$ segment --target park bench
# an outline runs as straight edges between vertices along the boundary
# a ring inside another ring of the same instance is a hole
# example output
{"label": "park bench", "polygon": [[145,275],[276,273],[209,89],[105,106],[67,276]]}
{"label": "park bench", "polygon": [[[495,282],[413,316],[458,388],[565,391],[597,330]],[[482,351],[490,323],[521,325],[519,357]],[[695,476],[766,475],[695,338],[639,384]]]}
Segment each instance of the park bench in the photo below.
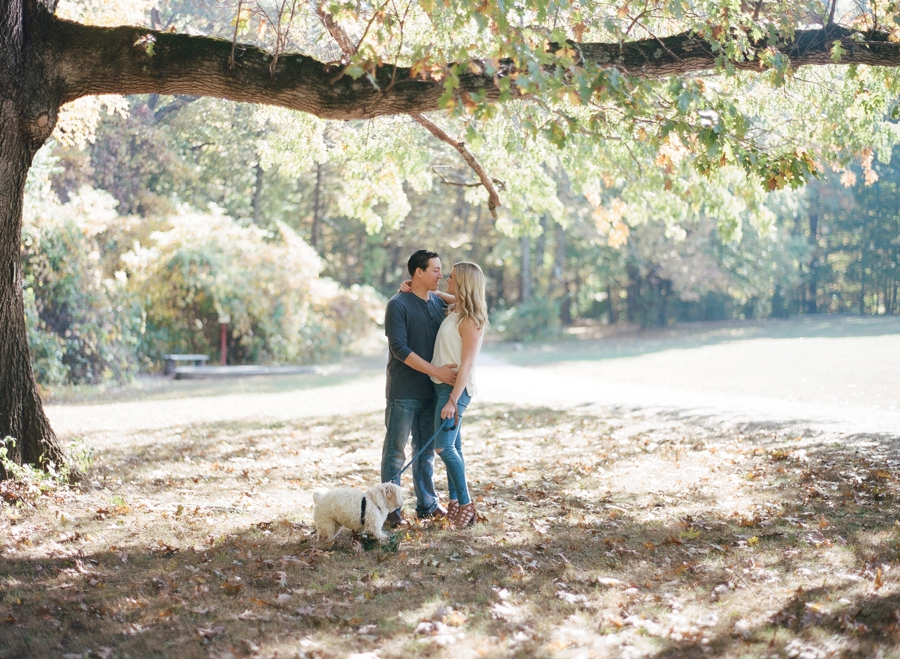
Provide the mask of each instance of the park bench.
{"label": "park bench", "polygon": [[177,362],[191,362],[196,366],[203,366],[209,360],[209,356],[200,354],[167,354],[162,356],[165,361],[164,375],[175,375]]}

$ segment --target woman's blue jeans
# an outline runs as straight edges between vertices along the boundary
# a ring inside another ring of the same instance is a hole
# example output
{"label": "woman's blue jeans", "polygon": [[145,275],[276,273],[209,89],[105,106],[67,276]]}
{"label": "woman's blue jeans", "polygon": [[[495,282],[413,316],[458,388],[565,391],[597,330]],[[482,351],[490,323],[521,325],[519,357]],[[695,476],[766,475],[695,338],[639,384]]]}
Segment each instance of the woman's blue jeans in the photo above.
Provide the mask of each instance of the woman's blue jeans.
{"label": "woman's blue jeans", "polygon": [[[468,504],[470,499],[466,481],[465,464],[461,447],[461,424],[465,410],[471,398],[464,390],[457,402],[458,412],[458,420],[455,426],[450,429],[443,429],[437,436],[435,440],[436,451],[443,461],[447,471],[449,499],[458,501],[460,505]],[[442,427],[441,410],[448,401],[454,387],[444,384],[435,384],[435,413],[434,426],[435,430]]]}

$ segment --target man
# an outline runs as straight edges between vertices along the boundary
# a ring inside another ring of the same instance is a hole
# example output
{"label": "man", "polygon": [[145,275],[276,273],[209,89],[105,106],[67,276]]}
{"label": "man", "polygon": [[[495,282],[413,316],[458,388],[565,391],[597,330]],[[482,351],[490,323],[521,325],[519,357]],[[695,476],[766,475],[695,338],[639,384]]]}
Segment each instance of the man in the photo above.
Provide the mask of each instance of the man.
{"label": "man", "polygon": [[[385,319],[385,329],[389,344],[386,393],[387,402],[385,415],[386,433],[383,449],[381,469],[381,482],[392,481],[403,466],[407,441],[412,433],[412,451],[415,455],[434,434],[434,401],[431,375],[451,386],[456,381],[455,364],[438,367],[431,364],[436,336],[445,315],[446,304],[435,294],[442,279],[442,266],[437,253],[420,249],[409,258],[408,269],[411,277],[410,292],[397,294],[388,302]],[[417,504],[416,513],[420,519],[443,516],[447,511],[438,504],[433,482],[434,448],[433,442],[412,464],[412,475]],[[388,514],[387,523],[392,526],[405,524],[399,509]]]}

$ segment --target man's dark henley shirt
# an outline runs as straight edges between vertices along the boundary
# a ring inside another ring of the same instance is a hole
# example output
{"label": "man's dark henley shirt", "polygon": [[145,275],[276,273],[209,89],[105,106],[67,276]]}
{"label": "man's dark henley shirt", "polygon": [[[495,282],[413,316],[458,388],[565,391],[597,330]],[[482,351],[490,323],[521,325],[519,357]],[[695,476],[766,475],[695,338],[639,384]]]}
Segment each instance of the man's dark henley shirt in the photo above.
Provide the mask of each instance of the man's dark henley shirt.
{"label": "man's dark henley shirt", "polygon": [[432,383],[429,376],[410,367],[404,363],[412,351],[429,363],[433,356],[434,346],[439,328],[445,317],[446,304],[437,296],[429,292],[429,297],[427,301],[410,292],[396,294],[387,304],[385,319],[385,330],[389,343],[389,357],[387,367],[386,399],[390,400],[401,399],[413,399],[428,400],[433,398]]}

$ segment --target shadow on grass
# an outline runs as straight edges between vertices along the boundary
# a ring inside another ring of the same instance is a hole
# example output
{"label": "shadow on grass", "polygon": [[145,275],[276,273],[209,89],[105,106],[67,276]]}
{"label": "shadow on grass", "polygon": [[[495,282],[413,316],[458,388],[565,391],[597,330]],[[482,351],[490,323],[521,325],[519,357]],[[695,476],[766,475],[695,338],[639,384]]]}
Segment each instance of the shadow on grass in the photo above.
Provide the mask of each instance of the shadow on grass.
{"label": "shadow on grass", "polygon": [[671,350],[682,350],[759,339],[839,338],[900,335],[900,317],[832,316],[795,318],[787,320],[767,319],[762,320],[686,323],[670,328],[640,330],[627,334],[613,334],[605,338],[593,339],[569,338],[549,344],[533,344],[522,350],[521,346],[500,343],[490,346],[490,352],[517,365],[541,365],[570,360],[598,361],[631,357]]}
{"label": "shadow on grass", "polygon": [[[313,420],[295,424],[207,424],[145,437],[135,453],[127,445],[104,453],[94,475],[101,484],[120,478],[134,488],[121,504],[98,507],[97,499],[54,504],[58,512],[33,520],[31,537],[4,554],[0,586],[0,657],[93,656],[128,657],[339,656],[376,651],[382,656],[646,656],[663,657],[795,655],[848,657],[889,656],[898,641],[897,536],[892,528],[897,492],[896,447],[885,439],[857,435],[836,446],[798,437],[787,427],[742,427],[737,433],[706,426],[700,421],[660,417],[628,421],[616,416],[494,406],[471,412],[466,421],[465,440],[474,493],[484,520],[465,531],[415,525],[401,534],[399,551],[363,551],[344,533],[327,553],[310,544],[309,512],[274,505],[285,492],[342,482],[369,481],[376,472],[380,439],[379,414]],[[210,505],[229,485],[236,491],[253,487],[259,507],[239,512]],[[196,500],[164,497],[190,483]],[[96,494],[107,501],[114,489]]]}

